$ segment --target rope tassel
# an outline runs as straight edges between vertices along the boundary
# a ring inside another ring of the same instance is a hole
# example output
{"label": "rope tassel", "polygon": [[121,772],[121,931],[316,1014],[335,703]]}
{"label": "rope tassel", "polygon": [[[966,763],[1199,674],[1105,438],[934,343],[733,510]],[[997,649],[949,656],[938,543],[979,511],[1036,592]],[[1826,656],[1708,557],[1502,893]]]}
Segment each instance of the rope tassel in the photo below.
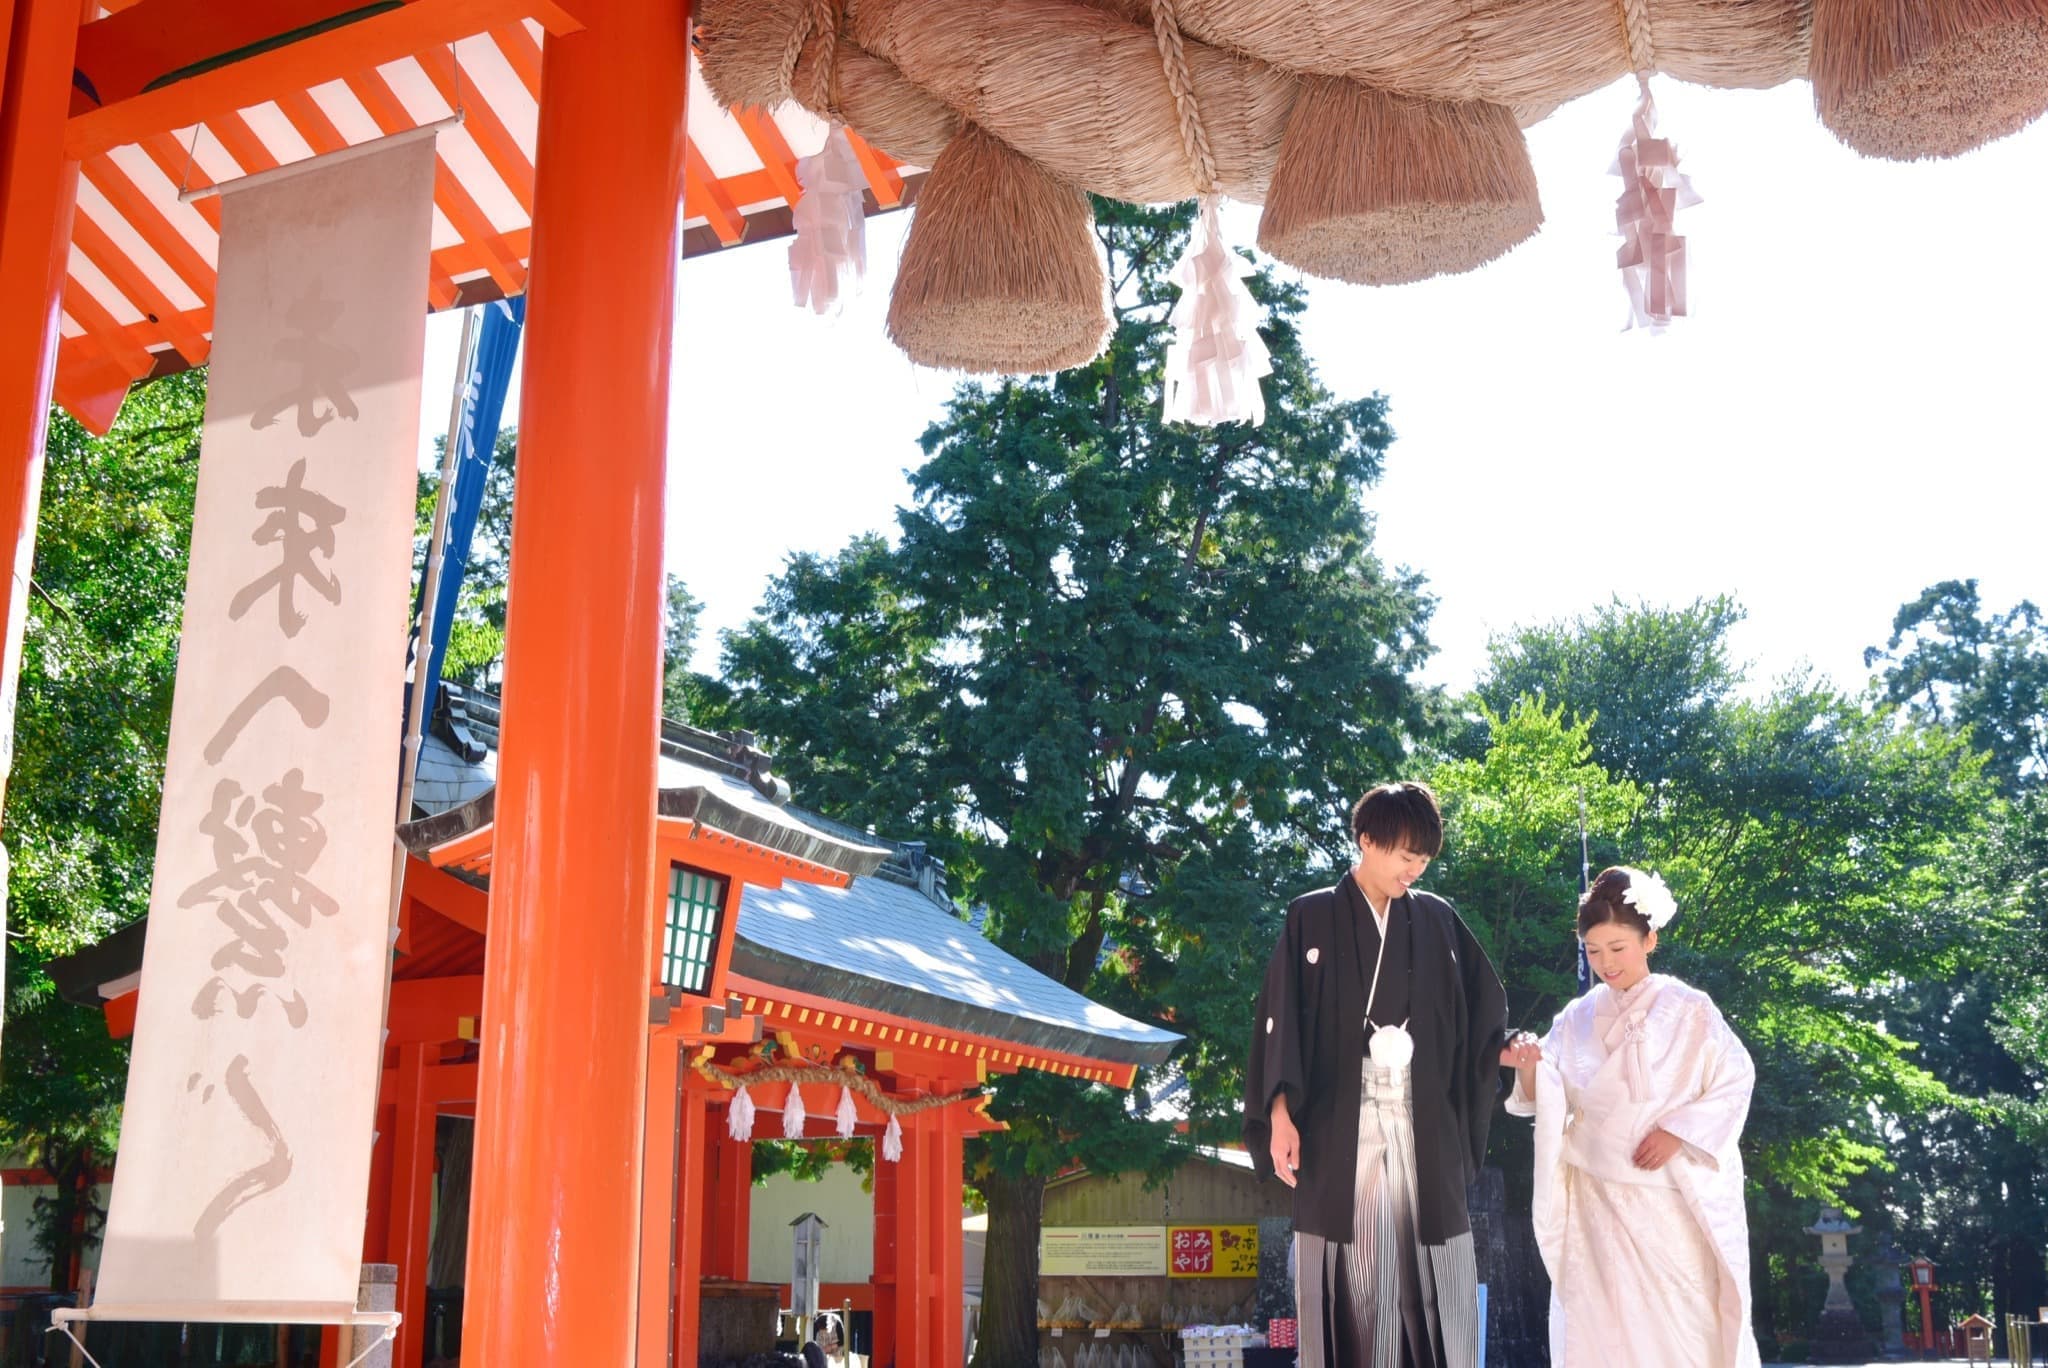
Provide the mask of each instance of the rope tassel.
{"label": "rope tassel", "polygon": [[743,1143],[750,1142],[753,1137],[756,1108],[745,1085],[741,1085],[737,1089],[728,1109],[728,1134],[732,1140]]}
{"label": "rope tassel", "polygon": [[803,1138],[807,1115],[799,1084],[793,1081],[789,1086],[782,1114],[784,1138],[797,1139]]}
{"label": "rope tassel", "polygon": [[835,1114],[837,1133],[841,1138],[851,1138],[855,1132],[858,1119],[853,1095],[849,1087],[842,1085]]}
{"label": "rope tassel", "polygon": [[1230,251],[1223,241],[1217,197],[1205,195],[1188,247],[1170,276],[1182,291],[1171,315],[1174,334],[1166,356],[1164,418],[1207,426],[1230,422],[1261,423],[1265,414],[1260,379],[1271,373],[1270,356],[1256,329],[1260,311],[1243,280],[1256,268]]}
{"label": "rope tassel", "polygon": [[1641,94],[1612,170],[1624,183],[1616,207],[1617,230],[1623,241],[1616,257],[1630,301],[1630,316],[1624,330],[1641,326],[1658,333],[1674,319],[1687,315],[1685,239],[1674,231],[1676,211],[1702,202],[1685,175],[1679,173],[1677,151],[1669,140],[1656,137],[1656,110],[1647,80],[1640,80]]}
{"label": "rope tassel", "polygon": [[882,1157],[889,1162],[900,1162],[903,1151],[903,1136],[898,1118],[892,1114],[882,1139],[881,1146]]}
{"label": "rope tassel", "polygon": [[795,235],[788,254],[795,302],[823,315],[839,306],[845,293],[858,284],[865,274],[865,192],[867,183],[844,126],[834,122],[819,153],[798,160],[795,171],[803,193],[791,210]]}

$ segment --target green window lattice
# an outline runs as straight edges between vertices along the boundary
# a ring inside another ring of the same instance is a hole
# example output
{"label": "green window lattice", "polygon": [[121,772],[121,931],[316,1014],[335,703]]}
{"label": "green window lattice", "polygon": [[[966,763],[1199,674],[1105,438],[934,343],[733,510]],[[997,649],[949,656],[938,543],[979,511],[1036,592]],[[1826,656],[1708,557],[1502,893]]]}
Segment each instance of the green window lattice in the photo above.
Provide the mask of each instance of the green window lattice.
{"label": "green window lattice", "polygon": [[672,864],[663,954],[663,982],[668,986],[693,995],[705,993],[718,941],[727,889],[725,878]]}

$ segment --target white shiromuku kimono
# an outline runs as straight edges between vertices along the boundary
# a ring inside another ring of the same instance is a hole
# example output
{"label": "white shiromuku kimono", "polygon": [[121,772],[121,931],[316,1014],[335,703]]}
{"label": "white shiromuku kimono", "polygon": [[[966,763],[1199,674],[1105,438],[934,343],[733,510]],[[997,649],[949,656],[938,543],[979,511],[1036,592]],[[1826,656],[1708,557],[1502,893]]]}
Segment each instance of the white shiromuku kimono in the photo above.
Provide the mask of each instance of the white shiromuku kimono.
{"label": "white shiromuku kimono", "polygon": [[[1553,1368],[1601,1368],[1610,1364],[1656,1364],[1663,1368],[1756,1368],[1760,1361],[1750,1324],[1749,1263],[1743,1172],[1737,1144],[1749,1105],[1755,1070],[1746,1051],[1706,994],[1672,977],[1652,974],[1620,994],[1602,984],[1566,1006],[1543,1041],[1534,1100],[1517,1085],[1506,1110],[1536,1117],[1534,1223],[1539,1248],[1552,1280],[1550,1339]],[[1631,1156],[1652,1128],[1661,1128],[1684,1142],[1678,1154],[1656,1171],[1637,1169]]]}

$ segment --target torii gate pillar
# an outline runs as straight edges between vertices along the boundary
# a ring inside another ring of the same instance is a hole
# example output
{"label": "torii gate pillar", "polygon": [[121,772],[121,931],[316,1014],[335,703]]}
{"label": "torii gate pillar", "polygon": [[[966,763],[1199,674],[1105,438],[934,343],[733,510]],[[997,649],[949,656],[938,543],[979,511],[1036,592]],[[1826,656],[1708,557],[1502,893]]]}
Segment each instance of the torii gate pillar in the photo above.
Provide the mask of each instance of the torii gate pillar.
{"label": "torii gate pillar", "polygon": [[649,985],[652,968],[658,696],[663,605],[663,489],[684,151],[687,0],[608,0],[577,7],[588,28],[548,39],[544,55],[497,801],[484,993],[465,1349],[491,1368],[634,1362]]}

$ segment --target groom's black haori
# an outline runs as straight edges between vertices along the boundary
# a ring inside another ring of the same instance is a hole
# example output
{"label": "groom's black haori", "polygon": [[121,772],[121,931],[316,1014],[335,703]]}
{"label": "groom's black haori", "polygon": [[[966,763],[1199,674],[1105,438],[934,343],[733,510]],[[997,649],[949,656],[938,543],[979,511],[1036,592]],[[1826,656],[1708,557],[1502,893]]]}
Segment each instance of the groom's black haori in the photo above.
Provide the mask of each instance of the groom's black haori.
{"label": "groom's black haori", "polygon": [[[1270,1112],[1273,1097],[1285,1092],[1290,1116],[1301,1135],[1301,1169],[1294,1199],[1295,1229],[1346,1243],[1354,1238],[1352,1214],[1363,1061],[1368,1051],[1364,1009],[1379,935],[1364,895],[1348,875],[1336,886],[1302,895],[1291,903],[1258,1000],[1245,1099],[1244,1141],[1261,1175],[1272,1175]],[[1507,1093],[1498,1059],[1506,1038],[1505,990],[1484,952],[1447,899],[1414,890],[1388,908],[1389,940],[1374,1017],[1381,1023],[1407,1020],[1416,1045],[1412,1066],[1418,1190],[1418,1232],[1424,1244],[1439,1245],[1471,1230],[1464,1191],[1482,1163],[1495,1104]]]}

